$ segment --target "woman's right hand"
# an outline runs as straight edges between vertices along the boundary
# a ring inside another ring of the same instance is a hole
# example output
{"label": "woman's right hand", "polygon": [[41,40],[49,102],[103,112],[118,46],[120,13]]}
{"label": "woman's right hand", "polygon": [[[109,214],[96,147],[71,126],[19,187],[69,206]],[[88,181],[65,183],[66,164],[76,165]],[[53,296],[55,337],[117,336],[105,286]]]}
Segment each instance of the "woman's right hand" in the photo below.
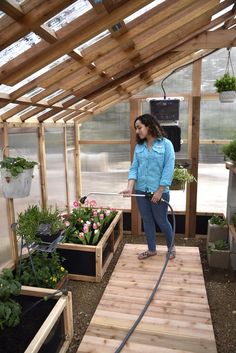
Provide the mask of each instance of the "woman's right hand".
{"label": "woman's right hand", "polygon": [[131,193],[132,195],[132,190],[128,189],[126,189],[118,193],[121,194],[125,197],[130,197]]}

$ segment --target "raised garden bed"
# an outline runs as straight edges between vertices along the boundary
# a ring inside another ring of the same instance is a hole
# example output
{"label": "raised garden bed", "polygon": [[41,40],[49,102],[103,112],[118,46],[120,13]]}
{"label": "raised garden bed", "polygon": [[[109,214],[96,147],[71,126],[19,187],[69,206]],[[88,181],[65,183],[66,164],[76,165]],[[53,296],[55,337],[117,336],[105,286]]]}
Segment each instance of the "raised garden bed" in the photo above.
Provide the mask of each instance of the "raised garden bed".
{"label": "raised garden bed", "polygon": [[96,282],[100,282],[113,257],[118,246],[123,237],[123,226],[122,211],[118,211],[117,214],[96,246],[92,245],[87,245],[67,243],[59,243],[57,247],[58,252],[65,260],[63,265],[69,273],[69,279]]}
{"label": "raised garden bed", "polygon": [[[62,353],[67,352],[70,342],[73,336],[73,327],[72,306],[71,293],[61,296],[56,295],[52,296],[57,291],[50,289],[46,289],[22,286],[21,294],[16,300],[21,304],[23,313],[20,324],[13,328],[6,328],[2,331],[0,331],[0,353],[38,353],[58,352]],[[51,299],[38,301],[46,296],[51,297]],[[35,302],[39,302],[37,306]]]}

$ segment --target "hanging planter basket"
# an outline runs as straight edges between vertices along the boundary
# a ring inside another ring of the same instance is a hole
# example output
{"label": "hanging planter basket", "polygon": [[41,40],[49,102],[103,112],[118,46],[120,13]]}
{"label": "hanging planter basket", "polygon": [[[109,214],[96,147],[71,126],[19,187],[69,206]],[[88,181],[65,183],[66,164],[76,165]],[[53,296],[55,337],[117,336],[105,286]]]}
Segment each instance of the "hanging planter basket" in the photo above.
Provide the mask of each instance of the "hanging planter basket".
{"label": "hanging planter basket", "polygon": [[225,103],[231,103],[235,101],[236,97],[236,92],[234,91],[222,91],[224,92],[220,92],[219,95],[220,102]]}
{"label": "hanging planter basket", "polygon": [[235,101],[236,97],[236,78],[234,74],[234,71],[230,54],[230,50],[228,47],[228,57],[225,71],[224,75],[217,79],[216,80],[214,86],[216,87],[217,91],[219,94],[219,98],[220,102],[225,103],[231,103]]}
{"label": "hanging planter basket", "polygon": [[23,171],[23,172],[16,176],[12,176],[10,172],[5,169],[1,169],[2,189],[3,194],[5,198],[23,198],[29,196],[30,192],[33,175],[33,172],[34,168],[30,169],[27,169]]}
{"label": "hanging planter basket", "polygon": [[183,181],[181,181],[173,179],[172,183],[170,187],[170,190],[180,190],[184,191],[185,189],[185,182]]}

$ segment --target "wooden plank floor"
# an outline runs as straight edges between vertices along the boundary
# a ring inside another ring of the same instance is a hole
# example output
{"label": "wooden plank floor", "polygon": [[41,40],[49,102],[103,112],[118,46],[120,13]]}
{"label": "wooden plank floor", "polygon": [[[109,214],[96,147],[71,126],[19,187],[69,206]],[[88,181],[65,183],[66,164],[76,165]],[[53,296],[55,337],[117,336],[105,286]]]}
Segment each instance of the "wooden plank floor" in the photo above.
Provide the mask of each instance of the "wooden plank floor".
{"label": "wooden plank floor", "polygon": [[[204,281],[198,248],[194,247],[176,247],[177,253],[176,259],[169,262],[158,290],[146,313],[122,351],[124,353],[209,353],[217,352]],[[141,312],[155,285],[164,262],[166,251],[166,246],[158,246],[158,255],[141,261],[137,260],[137,253],[146,250],[146,246],[137,244],[126,244],[124,248],[84,337],[77,352],[84,353],[113,353],[117,348],[131,326]]]}

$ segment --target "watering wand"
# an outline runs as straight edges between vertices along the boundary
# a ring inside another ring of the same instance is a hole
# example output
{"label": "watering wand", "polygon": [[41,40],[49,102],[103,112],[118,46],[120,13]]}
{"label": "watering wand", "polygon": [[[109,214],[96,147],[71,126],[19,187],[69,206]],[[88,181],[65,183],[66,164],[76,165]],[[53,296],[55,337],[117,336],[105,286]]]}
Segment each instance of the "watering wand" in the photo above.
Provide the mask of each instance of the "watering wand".
{"label": "watering wand", "polygon": [[[126,195],[121,193],[103,192],[91,192],[86,195],[80,198],[80,203],[83,204],[84,204],[89,195],[117,195],[122,196]],[[152,198],[154,193],[152,192],[147,192],[144,194],[127,194],[127,197],[145,197],[149,199],[150,201]],[[158,202],[163,201],[165,202],[166,201],[162,199]]]}

